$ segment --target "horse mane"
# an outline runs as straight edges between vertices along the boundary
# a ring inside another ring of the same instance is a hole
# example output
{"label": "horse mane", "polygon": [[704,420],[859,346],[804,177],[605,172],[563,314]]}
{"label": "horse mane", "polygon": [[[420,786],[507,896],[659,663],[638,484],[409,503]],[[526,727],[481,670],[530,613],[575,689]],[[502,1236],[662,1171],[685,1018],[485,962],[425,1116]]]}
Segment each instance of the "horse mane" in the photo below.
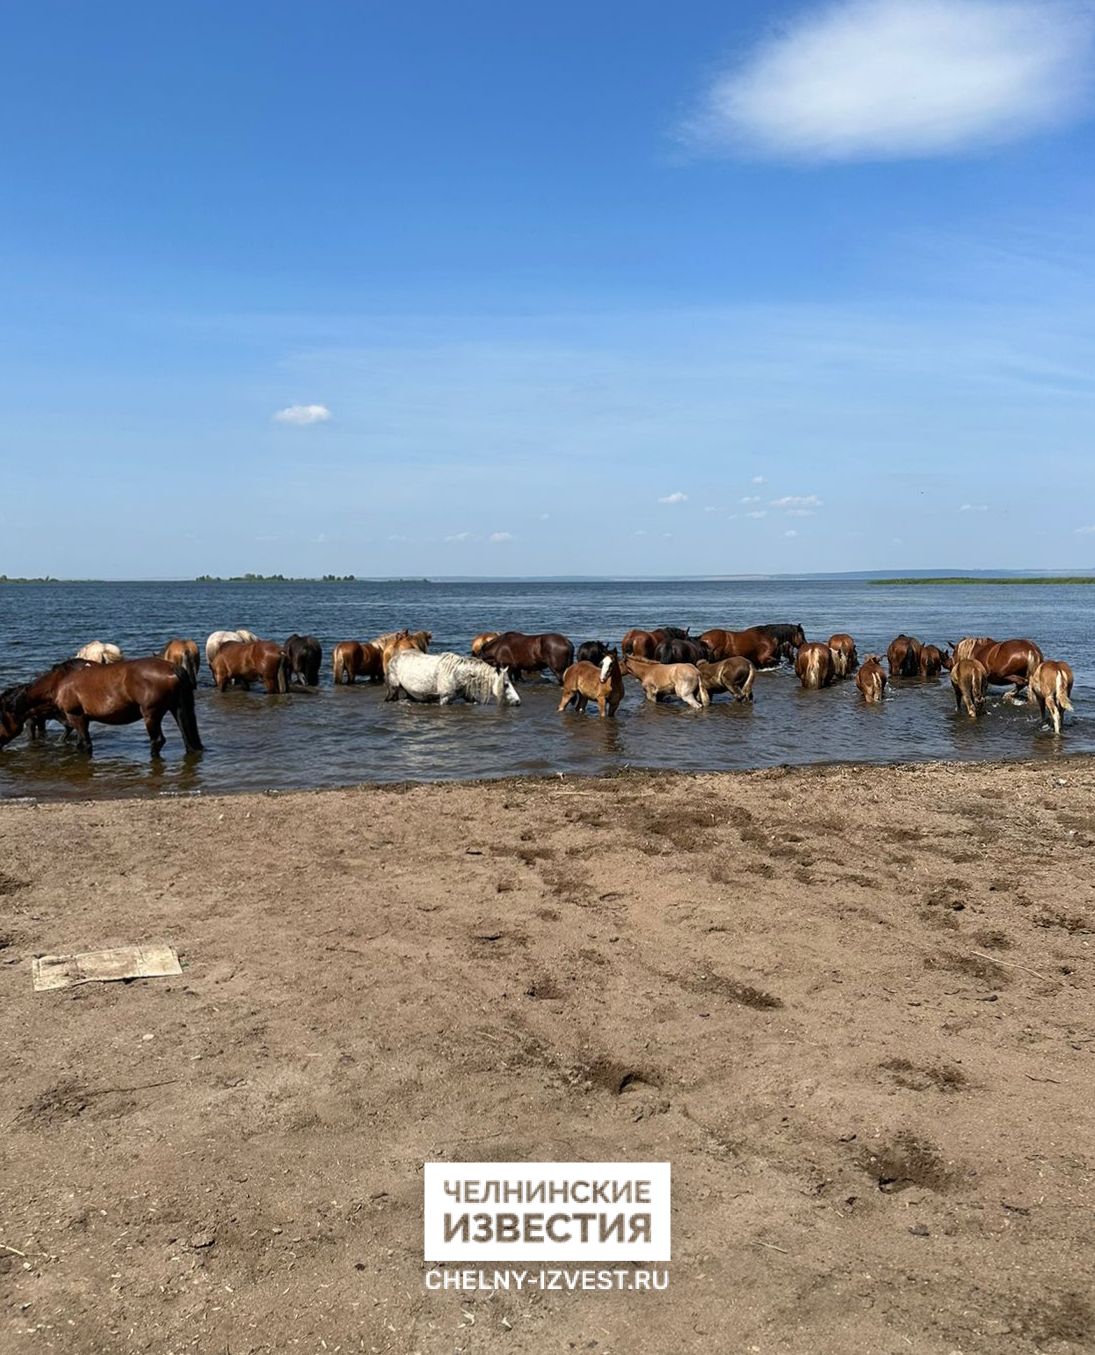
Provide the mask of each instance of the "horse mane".
{"label": "horse mane", "polygon": [[29,701],[28,684],[24,683],[12,686],[0,692],[0,710],[19,717],[25,712]]}

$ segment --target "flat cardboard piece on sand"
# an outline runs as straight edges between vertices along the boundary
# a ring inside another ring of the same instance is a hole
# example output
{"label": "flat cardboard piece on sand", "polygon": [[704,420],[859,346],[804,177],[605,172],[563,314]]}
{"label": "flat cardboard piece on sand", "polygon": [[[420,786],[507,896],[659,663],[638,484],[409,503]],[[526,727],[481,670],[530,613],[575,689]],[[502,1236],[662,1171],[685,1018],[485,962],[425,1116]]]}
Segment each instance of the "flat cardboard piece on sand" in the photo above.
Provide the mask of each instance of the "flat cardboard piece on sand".
{"label": "flat cardboard piece on sand", "polygon": [[180,975],[182,970],[174,948],[164,943],[150,943],[68,955],[50,955],[34,958],[31,966],[35,992],[65,988],[83,983]]}

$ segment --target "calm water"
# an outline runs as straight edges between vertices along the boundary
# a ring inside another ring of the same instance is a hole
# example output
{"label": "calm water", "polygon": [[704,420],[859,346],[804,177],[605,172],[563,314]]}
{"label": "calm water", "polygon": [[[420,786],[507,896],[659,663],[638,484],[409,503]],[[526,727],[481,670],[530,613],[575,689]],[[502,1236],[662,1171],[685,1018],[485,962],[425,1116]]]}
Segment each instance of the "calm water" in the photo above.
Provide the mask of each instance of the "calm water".
{"label": "calm water", "polygon": [[[27,679],[93,638],[113,641],[131,657],[158,651],[174,634],[203,640],[212,629],[244,627],[281,642],[293,631],[316,633],[324,645],[324,675],[318,692],[269,697],[259,691],[216,693],[203,663],[197,715],[206,753],[186,760],[172,720],[162,762],[151,762],[142,724],[120,729],[94,726],[95,755],[89,760],[55,734],[33,745],[24,736],[0,752],[0,797],[77,798],[139,793],[168,794],[319,787],[381,781],[554,773],[589,774],[613,768],[732,769],[841,760],[999,759],[1095,750],[1095,725],[1085,706],[1095,677],[1095,645],[1091,637],[1090,587],[876,587],[856,582],[258,585],[151,583],[0,586],[0,687]],[[994,694],[984,720],[955,717],[949,681],[893,686],[882,708],[865,708],[850,682],[816,694],[801,692],[789,670],[758,674],[753,708],[735,706],[720,696],[707,712],[644,703],[632,679],[615,722],[557,714],[558,688],[546,682],[524,683],[519,708],[384,704],[382,686],[332,687],[329,675],[329,647],[340,639],[364,638],[405,625],[434,631],[433,650],[467,651],[471,636],[484,629],[564,632],[574,639],[618,639],[631,625],[740,626],[777,621],[801,622],[811,640],[845,629],[855,635],[861,655],[883,649],[902,629],[937,645],[968,633],[1035,638],[1049,657],[1067,658],[1076,672],[1075,713],[1060,741],[1041,729],[1033,709],[1004,705]]]}

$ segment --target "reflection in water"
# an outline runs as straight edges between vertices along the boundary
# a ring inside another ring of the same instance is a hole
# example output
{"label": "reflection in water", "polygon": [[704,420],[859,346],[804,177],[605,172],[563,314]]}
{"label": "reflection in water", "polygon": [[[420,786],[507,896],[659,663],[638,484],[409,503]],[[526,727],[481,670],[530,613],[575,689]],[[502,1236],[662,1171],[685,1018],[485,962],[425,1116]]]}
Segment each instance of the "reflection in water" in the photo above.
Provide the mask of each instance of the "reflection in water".
{"label": "reflection in water", "polygon": [[995,691],[981,721],[955,713],[949,680],[891,682],[882,706],[866,707],[850,681],[823,692],[802,692],[789,670],[758,674],[753,707],[718,696],[707,711],[691,711],[676,703],[648,704],[631,678],[616,720],[558,712],[559,687],[549,682],[523,682],[520,707],[426,706],[384,702],[382,686],[332,687],[326,666],[320,690],[270,697],[257,690],[216,693],[204,669],[196,707],[206,753],[186,758],[171,720],[163,760],[152,762],[142,724],[120,729],[94,728],[96,754],[90,760],[54,731],[33,744],[24,737],[0,752],[0,796],[49,798],[281,789],[377,781],[489,777],[526,773],[589,774],[626,766],[702,770],[846,760],[999,759],[1095,750],[1095,728],[1085,712],[1085,693],[1095,675],[1095,656],[1087,625],[1089,591],[1082,588],[883,589],[855,583],[666,584],[528,585],[247,586],[166,584],[0,587],[0,686],[30,676],[90,638],[111,639],[133,655],[151,652],[176,633],[203,639],[214,627],[243,624],[277,639],[304,628],[318,633],[327,651],[336,640],[374,634],[404,623],[430,625],[438,648],[466,649],[471,635],[495,622],[531,631],[560,628],[576,639],[619,635],[632,624],[745,625],[760,620],[800,620],[812,637],[848,628],[864,653],[881,648],[901,629],[938,642],[963,632],[1033,636],[1052,655],[1068,658],[1076,671],[1075,713],[1060,740],[1041,728],[1034,709],[1005,703]]}

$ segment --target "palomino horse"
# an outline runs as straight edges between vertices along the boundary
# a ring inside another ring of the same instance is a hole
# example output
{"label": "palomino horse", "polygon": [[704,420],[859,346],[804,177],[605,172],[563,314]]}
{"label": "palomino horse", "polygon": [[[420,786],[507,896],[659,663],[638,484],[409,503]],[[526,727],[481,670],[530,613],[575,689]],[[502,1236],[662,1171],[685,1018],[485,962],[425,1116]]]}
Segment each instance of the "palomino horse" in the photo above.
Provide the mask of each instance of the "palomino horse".
{"label": "palomino horse", "polygon": [[841,679],[850,676],[858,666],[858,658],[855,642],[852,636],[846,633],[836,633],[829,638],[828,645],[832,655],[834,670],[834,678]]}
{"label": "palomino horse", "polygon": [[44,733],[47,719],[62,720],[56,708],[56,689],[62,679],[70,673],[90,666],[90,661],[74,657],[57,664],[28,683],[13,687],[0,694],[0,748],[16,736],[27,723],[30,727],[30,736],[34,738]]}
{"label": "palomino horse", "polygon": [[804,689],[814,690],[830,686],[835,676],[835,667],[832,652],[827,644],[819,642],[811,642],[799,647],[795,660],[795,671]]}
{"label": "palomino horse", "polygon": [[623,676],[616,650],[611,650],[604,656],[599,665],[586,660],[579,660],[568,667],[564,675],[562,695],[558,708],[560,712],[572,703],[578,713],[583,713],[589,700],[595,700],[601,717],[614,716],[624,694]]}
{"label": "palomino horse", "polygon": [[1073,711],[1070,699],[1074,678],[1071,667],[1066,662],[1049,660],[1038,664],[1031,676],[1028,687],[1028,701],[1038,705],[1043,723],[1047,718],[1047,712],[1055,733],[1060,734],[1064,711]]}
{"label": "palomino horse", "polygon": [[984,664],[974,658],[962,658],[953,663],[950,676],[955,698],[956,712],[964,707],[971,718],[975,718],[983,711],[988,674]]}
{"label": "palomino horse", "polygon": [[[91,721],[113,725],[129,724],[143,718],[148,733],[153,757],[158,756],[164,744],[162,725],[164,714],[171,713],[178,726],[188,753],[202,751],[194,709],[194,686],[186,672],[160,658],[144,658],[107,665],[89,664],[65,672],[56,684],[53,695],[53,710],[77,735],[80,748],[90,754],[93,749],[88,727]],[[22,728],[18,701],[13,712],[0,697],[0,742],[6,742]],[[27,708],[24,703],[21,716],[26,719]]]}
{"label": "palomino horse", "polygon": [[180,667],[189,674],[192,682],[196,684],[200,665],[200,651],[196,642],[191,639],[175,638],[169,641],[162,652],[161,657],[167,662]]}
{"label": "palomino horse", "polygon": [[212,672],[213,661],[218,651],[223,644],[233,642],[255,643],[258,638],[255,634],[248,630],[240,628],[236,630],[222,630],[211,633],[207,639],[205,646],[205,651],[207,663]]}
{"label": "palomino horse", "polygon": [[213,660],[213,677],[218,690],[223,692],[231,683],[238,682],[249,688],[251,681],[262,681],[267,694],[286,693],[289,687],[288,661],[282,648],[274,642],[261,640],[250,642],[228,642],[220,647]]}
{"label": "palomino horse", "polygon": [[290,679],[299,678],[305,685],[313,687],[318,686],[322,655],[322,649],[319,640],[313,635],[300,635],[295,633],[289,636],[283,647],[289,664]]}
{"label": "palomino horse", "polygon": [[766,629],[761,627],[754,627],[739,631],[715,629],[704,632],[698,639],[710,649],[712,662],[731,657],[746,657],[758,668],[778,667],[783,649],[783,642],[770,635]]}
{"label": "palomino horse", "polygon": [[546,668],[562,683],[565,672],[574,660],[574,646],[570,640],[558,633],[546,633],[531,635],[511,631],[500,634],[481,648],[479,657],[495,667],[507,667],[515,679],[523,673],[537,673]]}
{"label": "palomino horse", "polygon": [[877,704],[883,700],[887,678],[882,666],[880,656],[872,654],[866,658],[856,673],[855,684],[867,704]]}
{"label": "palomino horse", "polygon": [[936,678],[943,669],[949,669],[952,661],[949,653],[934,645],[926,644],[921,647],[919,662],[919,676],[926,679]]}
{"label": "palomino horse", "polygon": [[752,702],[756,669],[749,659],[737,656],[714,662],[701,661],[696,665],[704,686],[710,695],[725,692],[731,694],[736,702]]}
{"label": "palomino horse", "polygon": [[966,637],[953,646],[953,661],[972,657],[983,664],[987,673],[986,681],[992,685],[1012,686],[1012,691],[1005,694],[1004,700],[1015,700],[1027,685],[1035,669],[1043,660],[1042,650],[1028,639],[1012,639],[997,643],[989,637]]}
{"label": "palomino horse", "polygon": [[117,663],[123,660],[124,656],[121,649],[117,645],[98,641],[93,641],[81,647],[76,653],[75,657],[92,663],[105,664]]}
{"label": "palomino horse", "polygon": [[357,677],[362,677],[374,682],[384,681],[384,669],[383,652],[376,644],[345,641],[338,644],[334,647],[332,659],[333,669],[333,680],[335,684],[344,683],[352,685]]}
{"label": "palomino horse", "polygon": [[903,634],[892,640],[887,650],[887,660],[891,677],[914,677],[919,675],[920,657],[922,647],[919,641],[913,637]]}
{"label": "palomino horse", "polygon": [[479,657],[484,645],[497,638],[500,632],[486,631],[475,636],[471,643],[470,649],[472,656]]}
{"label": "palomino horse", "polygon": [[633,655],[625,659],[622,670],[626,674],[634,677],[641,683],[647,701],[657,701],[660,697],[674,694],[690,707],[699,709],[710,705],[710,697],[696,665],[682,663],[665,665]]}

